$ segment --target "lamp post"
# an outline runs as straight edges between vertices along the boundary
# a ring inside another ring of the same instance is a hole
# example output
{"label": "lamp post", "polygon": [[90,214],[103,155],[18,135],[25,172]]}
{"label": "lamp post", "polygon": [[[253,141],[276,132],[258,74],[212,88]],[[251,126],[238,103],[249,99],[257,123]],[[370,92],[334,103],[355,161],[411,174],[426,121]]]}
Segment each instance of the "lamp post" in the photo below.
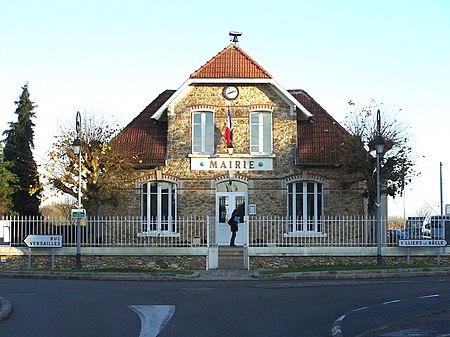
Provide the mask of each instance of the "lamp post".
{"label": "lamp post", "polygon": [[[79,210],[82,208],[81,201],[81,142],[80,137],[81,119],[81,115],[78,110],[76,117],[76,126],[77,138],[73,141],[72,146],[74,154],[78,156],[78,204],[77,206]],[[79,269],[81,268],[81,225],[80,223],[81,219],[77,217],[76,245],[76,268]]]}
{"label": "lamp post", "polygon": [[381,205],[380,182],[380,157],[384,151],[384,141],[381,135],[380,128],[380,109],[377,112],[377,133],[375,145],[376,153],[376,213],[377,235],[377,265],[382,265],[381,244],[381,237],[382,239],[381,232]]}

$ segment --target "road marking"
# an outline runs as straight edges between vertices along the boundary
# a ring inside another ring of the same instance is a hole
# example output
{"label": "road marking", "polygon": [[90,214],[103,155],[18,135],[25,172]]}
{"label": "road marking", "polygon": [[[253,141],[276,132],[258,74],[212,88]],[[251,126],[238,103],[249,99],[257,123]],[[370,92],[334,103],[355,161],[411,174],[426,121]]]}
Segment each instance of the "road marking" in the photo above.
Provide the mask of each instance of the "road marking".
{"label": "road marking", "polygon": [[343,336],[341,328],[340,323],[341,322],[345,319],[346,315],[342,315],[337,319],[335,321],[333,325],[331,330],[332,332],[332,336],[337,337],[341,337]]}
{"label": "road marking", "polygon": [[[349,313],[353,312],[353,313],[364,310],[373,308],[379,305],[384,305],[396,303],[404,301],[407,301],[421,299],[426,299],[438,297],[441,295],[439,294],[432,294],[430,295],[425,295],[423,296],[410,298],[401,300],[402,299],[397,299],[380,303],[378,304],[374,304],[370,306],[364,306],[353,310],[348,312]],[[347,316],[347,314],[344,314],[335,320],[331,328],[331,332],[333,337],[343,337],[343,332],[341,327],[341,323]]]}
{"label": "road marking", "polygon": [[437,294],[432,294],[434,295],[428,295],[420,297],[418,298],[422,299],[429,298],[439,297],[441,295]]}
{"label": "road marking", "polygon": [[365,307],[361,307],[353,310],[355,312],[367,309],[367,306],[363,306]]}
{"label": "road marking", "polygon": [[172,317],[175,311],[175,305],[129,305],[128,307],[134,311],[139,315],[141,322],[141,329],[139,337],[156,337],[169,321]]}

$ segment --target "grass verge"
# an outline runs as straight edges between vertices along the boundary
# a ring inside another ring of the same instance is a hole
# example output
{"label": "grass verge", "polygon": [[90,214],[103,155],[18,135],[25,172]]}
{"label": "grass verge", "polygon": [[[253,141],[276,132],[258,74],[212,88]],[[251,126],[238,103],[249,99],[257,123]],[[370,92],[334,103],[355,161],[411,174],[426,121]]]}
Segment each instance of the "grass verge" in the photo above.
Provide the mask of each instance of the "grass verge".
{"label": "grass verge", "polygon": [[297,268],[284,268],[274,269],[260,270],[260,274],[267,275],[289,273],[304,272],[326,271],[331,272],[343,271],[358,270],[383,270],[390,269],[388,270],[407,269],[414,269],[419,268],[423,269],[441,267],[447,267],[440,264],[440,266],[424,264],[400,264],[398,265],[357,265],[347,266],[343,265],[325,266],[316,266]]}

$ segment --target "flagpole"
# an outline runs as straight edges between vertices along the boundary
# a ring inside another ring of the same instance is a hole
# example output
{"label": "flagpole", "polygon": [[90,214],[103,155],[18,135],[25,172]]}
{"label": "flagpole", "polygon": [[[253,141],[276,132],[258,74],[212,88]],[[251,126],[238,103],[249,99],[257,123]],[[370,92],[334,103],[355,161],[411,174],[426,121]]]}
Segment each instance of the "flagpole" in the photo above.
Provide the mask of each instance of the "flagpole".
{"label": "flagpole", "polygon": [[232,125],[231,116],[231,112],[230,107],[228,104],[228,109],[224,137],[226,141],[227,150],[229,155],[232,155],[233,153]]}

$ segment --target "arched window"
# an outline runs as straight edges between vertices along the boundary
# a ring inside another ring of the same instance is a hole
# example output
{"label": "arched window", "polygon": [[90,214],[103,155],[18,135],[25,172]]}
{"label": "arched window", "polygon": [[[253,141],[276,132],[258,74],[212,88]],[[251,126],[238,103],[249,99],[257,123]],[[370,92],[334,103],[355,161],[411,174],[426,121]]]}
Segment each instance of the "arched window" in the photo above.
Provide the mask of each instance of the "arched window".
{"label": "arched window", "polygon": [[292,225],[290,231],[294,232],[298,231],[305,232],[321,232],[320,220],[323,214],[323,185],[320,183],[312,181],[300,181],[298,182],[294,182],[287,185],[288,195],[288,216],[292,221]]}
{"label": "arched window", "polygon": [[192,154],[214,154],[214,116],[213,112],[209,111],[197,111],[192,114]]}
{"label": "arched window", "polygon": [[158,181],[156,182],[147,182],[142,184],[141,204],[141,208],[144,232],[176,232],[176,185],[170,182]]}

